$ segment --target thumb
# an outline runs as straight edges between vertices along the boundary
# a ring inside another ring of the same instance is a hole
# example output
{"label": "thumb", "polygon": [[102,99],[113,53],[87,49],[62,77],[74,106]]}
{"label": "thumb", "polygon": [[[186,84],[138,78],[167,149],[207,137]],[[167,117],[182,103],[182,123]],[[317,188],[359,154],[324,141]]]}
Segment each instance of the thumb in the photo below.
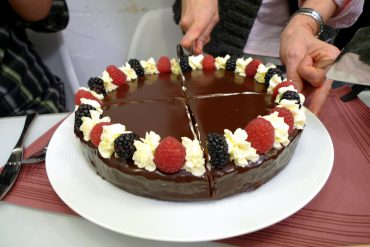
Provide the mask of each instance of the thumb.
{"label": "thumb", "polygon": [[312,86],[317,87],[321,86],[321,85],[325,79],[326,73],[326,72],[325,68],[316,67],[312,58],[310,55],[305,55],[298,67],[298,71],[299,75],[306,81],[309,82]]}
{"label": "thumb", "polygon": [[291,62],[292,63],[287,63],[286,67],[287,71],[287,79],[293,81],[293,82],[296,87],[299,93],[300,92],[303,90],[303,81],[302,79],[297,72],[297,66],[295,63]]}
{"label": "thumb", "polygon": [[315,89],[315,90],[312,94],[311,102],[309,106],[308,107],[309,110],[316,115],[318,115],[320,112],[323,106],[330,91],[333,80],[325,80],[321,87]]}

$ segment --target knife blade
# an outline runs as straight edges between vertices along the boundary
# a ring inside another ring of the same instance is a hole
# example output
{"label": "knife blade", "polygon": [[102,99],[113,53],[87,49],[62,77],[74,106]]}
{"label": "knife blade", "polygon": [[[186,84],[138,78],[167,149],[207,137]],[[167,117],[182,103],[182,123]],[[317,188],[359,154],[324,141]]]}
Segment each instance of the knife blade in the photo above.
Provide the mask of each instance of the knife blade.
{"label": "knife blade", "polygon": [[11,162],[16,162],[16,163],[20,162],[23,158],[23,144],[25,136],[32,122],[37,115],[36,113],[32,113],[27,115],[23,129],[21,134],[17,143],[13,149],[9,158],[6,164],[3,168],[0,175],[0,200],[6,195],[13,185],[17,178],[21,167],[21,163],[14,165],[10,165]]}
{"label": "knife blade", "polygon": [[[344,47],[339,55],[335,60],[331,61],[328,60],[324,66],[328,67],[331,66],[326,75],[327,79],[330,79],[338,81],[361,85],[369,86],[370,84],[369,73],[370,75],[370,27],[367,27],[359,29],[349,43]],[[322,64],[317,66],[323,68]]]}
{"label": "knife blade", "polygon": [[[181,45],[179,44],[178,43],[176,48],[177,52],[177,61],[180,65],[180,58],[185,55],[185,54]],[[185,83],[185,77],[181,69],[181,65],[180,68],[180,77],[183,83]]]}

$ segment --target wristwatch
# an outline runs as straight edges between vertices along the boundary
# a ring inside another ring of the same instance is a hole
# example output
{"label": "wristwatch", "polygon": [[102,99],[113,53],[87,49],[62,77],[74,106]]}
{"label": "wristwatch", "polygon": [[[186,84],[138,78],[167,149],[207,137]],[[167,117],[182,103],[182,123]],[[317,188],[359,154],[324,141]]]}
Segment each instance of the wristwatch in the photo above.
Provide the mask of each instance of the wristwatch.
{"label": "wristwatch", "polygon": [[295,15],[299,14],[302,15],[306,15],[312,17],[315,21],[317,25],[318,29],[317,34],[316,32],[316,37],[319,37],[321,33],[322,33],[324,28],[324,24],[323,19],[319,12],[311,8],[300,8],[293,14]]}

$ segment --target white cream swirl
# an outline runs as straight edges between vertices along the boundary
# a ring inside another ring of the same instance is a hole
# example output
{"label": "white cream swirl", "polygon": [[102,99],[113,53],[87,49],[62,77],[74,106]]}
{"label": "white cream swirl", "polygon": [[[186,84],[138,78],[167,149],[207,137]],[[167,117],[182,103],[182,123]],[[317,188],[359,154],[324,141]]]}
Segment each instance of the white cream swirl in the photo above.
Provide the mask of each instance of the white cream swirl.
{"label": "white cream swirl", "polygon": [[289,137],[288,133],[289,127],[284,121],[284,117],[278,117],[278,112],[274,112],[270,114],[262,117],[263,118],[271,123],[274,129],[275,138],[274,139],[274,148],[278,149],[282,148],[282,145],[287,146],[290,142],[288,138]]}
{"label": "white cream swirl", "polygon": [[83,90],[88,92],[92,94],[95,98],[99,100],[103,100],[104,99],[104,95],[103,94],[99,94],[94,91],[89,89],[90,88],[82,87],[81,87],[77,90]]}
{"label": "white cream swirl", "polygon": [[206,171],[205,166],[205,161],[201,147],[199,141],[196,139],[192,140],[186,137],[182,137],[182,143],[185,148],[186,151],[184,169],[187,171],[191,173],[195,176],[202,176],[205,172]]}
{"label": "white cream swirl", "polygon": [[134,143],[136,150],[133,155],[133,159],[135,166],[136,164],[139,168],[143,168],[149,171],[153,171],[157,168],[154,162],[154,154],[155,150],[159,144],[161,139],[159,135],[152,131],[150,131],[150,132],[146,134],[145,138],[140,138],[140,142],[139,140],[135,140]]}
{"label": "white cream swirl", "polygon": [[256,153],[256,149],[252,148],[250,142],[246,141],[246,140],[248,136],[246,131],[240,128],[237,128],[234,133],[227,129],[224,130],[224,134],[226,141],[228,145],[228,152],[230,155],[230,160],[234,161],[236,165],[243,167],[247,166],[248,165],[248,161],[256,162],[260,156]]}
{"label": "white cream swirl", "polygon": [[[295,86],[289,85],[291,86],[283,87],[279,88],[278,91],[278,95],[276,96],[275,103],[279,103],[279,101],[280,101],[283,94],[288,91],[292,91],[297,92],[297,90],[293,87]],[[304,103],[302,102],[301,102],[302,104]]]}
{"label": "white cream swirl", "polygon": [[215,66],[217,70],[223,69],[223,70],[225,69],[227,60],[230,58],[230,55],[226,55],[225,57],[216,57],[215,60]]}
{"label": "white cream swirl", "polygon": [[125,72],[126,77],[126,81],[131,81],[137,79],[138,76],[137,75],[135,71],[130,65],[130,64],[126,62],[127,63],[119,68],[124,74]]}
{"label": "white cream swirl", "polygon": [[257,71],[254,78],[257,82],[262,83],[266,82],[265,81],[265,75],[268,70],[268,69],[264,64],[260,63],[257,69]]}
{"label": "white cream swirl", "polygon": [[294,128],[299,129],[303,129],[305,125],[306,121],[306,118],[305,109],[303,106],[300,108],[298,107],[300,106],[293,101],[284,99],[283,98],[277,107],[284,107],[290,110],[292,113],[294,120]]}
{"label": "white cream swirl", "polygon": [[150,57],[147,61],[143,60],[140,61],[141,66],[144,68],[144,73],[147,74],[158,74],[159,72],[157,68],[156,63],[154,59],[154,58]]}
{"label": "white cream swirl", "polygon": [[[90,105],[93,107],[101,114],[103,111],[101,107],[100,103],[94,100],[83,98],[81,98],[81,104],[85,104]],[[75,110],[79,109],[78,108],[77,104],[75,107]]]}
{"label": "white cream swirl", "polygon": [[239,57],[236,61],[236,66],[235,73],[239,74],[241,76],[246,77],[245,69],[248,64],[253,60],[251,57],[246,58],[248,59],[240,58]]}
{"label": "white cream swirl", "polygon": [[171,71],[172,73],[177,75],[180,74],[181,70],[180,66],[178,62],[175,58],[174,58],[170,60],[171,66]]}
{"label": "white cream swirl", "polygon": [[110,122],[110,118],[108,117],[100,118],[101,114],[99,112],[94,110],[90,110],[90,116],[92,117],[81,117],[82,123],[79,129],[83,132],[84,140],[86,141],[90,141],[90,134],[92,129],[96,124],[104,122]]}
{"label": "white cream swirl", "polygon": [[113,85],[113,81],[108,72],[106,70],[104,71],[103,71],[101,79],[103,80],[104,87],[107,92],[110,92],[118,88],[118,86],[114,84]]}
{"label": "white cream swirl", "polygon": [[189,64],[193,71],[194,70],[200,69],[204,68],[202,66],[202,62],[204,58],[204,57],[201,53],[200,55],[194,56],[189,56],[188,60]]}
{"label": "white cream swirl", "polygon": [[270,80],[269,82],[269,86],[267,90],[267,94],[268,93],[272,94],[274,89],[278,84],[282,82],[282,81],[281,77],[277,74],[274,74]]}
{"label": "white cream swirl", "polygon": [[98,148],[99,152],[103,158],[105,158],[109,159],[114,152],[114,140],[120,135],[126,133],[131,133],[127,131],[126,132],[125,126],[121,124],[111,124],[113,125],[109,125],[103,126],[103,131],[101,137],[101,141],[99,144]]}

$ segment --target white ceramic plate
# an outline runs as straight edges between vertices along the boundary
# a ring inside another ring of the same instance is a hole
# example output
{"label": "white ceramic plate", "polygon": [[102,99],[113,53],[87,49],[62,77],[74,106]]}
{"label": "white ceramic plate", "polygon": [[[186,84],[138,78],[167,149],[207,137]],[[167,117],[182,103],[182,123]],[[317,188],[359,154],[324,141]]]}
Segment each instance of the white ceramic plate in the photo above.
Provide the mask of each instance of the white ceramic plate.
{"label": "white ceramic plate", "polygon": [[327,131],[320,121],[311,113],[307,111],[307,125],[302,135],[294,156],[286,168],[270,181],[255,191],[241,194],[217,201],[179,203],[149,199],[129,194],[100,178],[90,166],[81,152],[80,144],[73,132],[73,114],[64,121],[54,134],[48,149],[46,160],[47,173],[54,190],[67,205],[81,216],[103,227],[117,232],[136,237],[154,240],[185,242],[215,240],[244,234],[259,230],[274,224],[293,214],[306,205],[321,189],[328,178],[332,168],[334,155],[332,141]]}

